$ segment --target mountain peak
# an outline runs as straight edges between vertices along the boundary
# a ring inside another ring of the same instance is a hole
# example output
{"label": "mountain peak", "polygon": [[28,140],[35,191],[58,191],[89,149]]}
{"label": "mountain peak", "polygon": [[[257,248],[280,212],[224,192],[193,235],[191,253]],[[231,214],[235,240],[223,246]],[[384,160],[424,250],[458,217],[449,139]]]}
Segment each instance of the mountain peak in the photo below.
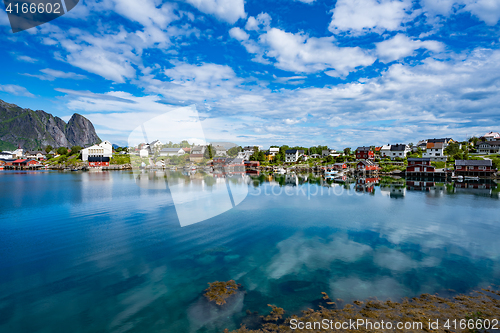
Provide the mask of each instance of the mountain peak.
{"label": "mountain peak", "polygon": [[17,147],[18,145],[27,150],[38,150],[43,148],[48,145],[56,147],[86,146],[101,142],[95,131],[93,124],[86,118],[79,114],[75,113],[67,123],[58,117],[55,117],[51,114],[41,110],[33,111],[29,109],[25,109],[13,104],[0,100],[0,149],[8,149],[13,146]]}

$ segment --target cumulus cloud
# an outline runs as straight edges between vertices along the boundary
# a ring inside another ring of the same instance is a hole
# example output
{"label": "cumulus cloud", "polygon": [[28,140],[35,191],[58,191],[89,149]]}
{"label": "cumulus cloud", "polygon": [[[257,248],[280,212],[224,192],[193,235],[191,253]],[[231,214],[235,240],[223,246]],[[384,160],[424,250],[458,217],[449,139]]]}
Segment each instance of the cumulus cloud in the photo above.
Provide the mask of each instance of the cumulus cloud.
{"label": "cumulus cloud", "polygon": [[495,0],[421,0],[422,7],[427,16],[432,19],[437,15],[441,15],[445,17],[448,17],[457,13],[457,14],[469,12],[480,20],[491,26],[497,24],[500,19],[500,3]]}
{"label": "cumulus cloud", "polygon": [[137,22],[145,26],[156,25],[162,29],[164,29],[173,21],[178,18],[173,11],[173,5],[168,3],[157,6],[154,0],[141,0],[140,2],[131,0],[113,0],[115,9],[118,14],[122,15],[132,21]]}
{"label": "cumulus cloud", "polygon": [[234,24],[238,19],[247,17],[244,8],[244,0],[185,0],[189,3],[195,7],[202,12],[207,14],[212,15],[221,20],[231,24]]}
{"label": "cumulus cloud", "polygon": [[176,83],[180,83],[182,84],[193,81],[203,84],[216,85],[220,84],[225,81],[236,78],[236,76],[231,67],[223,65],[213,64],[204,64],[196,65],[185,63],[178,63],[175,67],[165,70],[164,73]]}
{"label": "cumulus cloud", "polygon": [[434,52],[439,52],[443,50],[445,46],[441,43],[436,41],[425,41],[413,40],[403,34],[398,34],[390,39],[386,40],[382,42],[376,43],[376,51],[379,58],[384,62],[389,62],[407,57],[413,55],[415,50],[423,48],[427,49]]}
{"label": "cumulus cloud", "polygon": [[496,25],[500,19],[500,2],[493,0],[474,0],[468,1],[464,9],[464,10],[469,11],[475,16],[482,20],[487,24],[491,26]]}
{"label": "cumulus cloud", "polygon": [[270,15],[266,13],[259,13],[256,18],[252,16],[248,18],[245,28],[247,30],[256,30],[254,31],[263,30],[268,30],[272,19]]}
{"label": "cumulus cloud", "polygon": [[295,34],[286,32],[276,28],[272,28],[271,30],[260,36],[260,42],[267,47],[265,54],[268,58],[276,59],[276,67],[285,70],[300,73],[309,73],[316,72],[328,69],[334,69],[342,75],[346,75],[359,66],[369,66],[375,61],[374,57],[368,54],[358,47],[338,47],[334,42],[334,37],[321,37],[323,38],[309,37],[304,34]]}
{"label": "cumulus cloud", "polygon": [[233,38],[239,41],[245,41],[249,39],[249,36],[245,31],[238,27],[235,27],[229,30],[229,35]]}
{"label": "cumulus cloud", "polygon": [[378,32],[382,32],[386,30],[392,31],[396,31],[402,28],[401,24],[410,18],[406,11],[411,9],[412,3],[408,0],[398,1],[400,0],[338,0],[334,9],[332,20],[329,26],[329,30],[334,34],[345,32],[353,34],[358,34],[371,31]]}
{"label": "cumulus cloud", "polygon": [[35,95],[34,95],[28,91],[25,87],[20,86],[11,84],[8,84],[4,85],[0,85],[0,92],[4,92],[18,96],[35,97]]}

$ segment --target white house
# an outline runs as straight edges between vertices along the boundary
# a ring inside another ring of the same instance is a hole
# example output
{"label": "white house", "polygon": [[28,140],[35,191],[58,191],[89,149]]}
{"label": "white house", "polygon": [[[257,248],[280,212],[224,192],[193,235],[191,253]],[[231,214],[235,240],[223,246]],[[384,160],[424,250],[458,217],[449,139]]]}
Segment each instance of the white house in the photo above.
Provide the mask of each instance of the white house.
{"label": "white house", "polygon": [[388,157],[392,160],[399,157],[400,158],[405,158],[408,152],[412,151],[411,150],[409,146],[405,144],[398,144],[394,145],[383,145],[380,151],[382,157]]}
{"label": "white house", "polygon": [[274,156],[272,157],[277,156],[275,155],[279,153],[279,148],[273,147],[274,148],[269,148],[269,155]]}
{"label": "white house", "polygon": [[499,154],[500,152],[500,140],[496,140],[498,141],[487,141],[478,143],[477,148],[477,152],[481,154],[488,154],[486,155],[493,154]]}
{"label": "white house", "polygon": [[100,157],[111,158],[112,156],[112,144],[108,141],[104,141],[99,144],[88,147],[81,150],[82,160],[84,161],[88,161],[89,157]]}
{"label": "white house", "polygon": [[185,154],[186,152],[181,148],[164,148],[159,151],[159,155],[162,156],[180,156]]}
{"label": "white house", "polygon": [[484,135],[483,134],[483,138],[487,141],[495,141],[500,140],[500,134],[497,132],[490,132]]}
{"label": "white house", "polygon": [[142,148],[144,149],[140,149],[139,152],[139,157],[142,158],[147,158],[149,155],[149,149]]}
{"label": "white house", "polygon": [[420,140],[417,144],[412,147],[412,151],[414,152],[418,151],[418,147],[419,148],[425,151],[426,150],[427,140]]}
{"label": "white house", "polygon": [[433,161],[445,161],[447,160],[447,156],[445,156],[444,151],[445,149],[452,140],[449,138],[443,138],[441,139],[431,139],[427,140],[426,149],[426,150],[422,155],[423,158],[430,158],[432,162]]}
{"label": "white house", "polygon": [[34,151],[32,152],[26,152],[26,158],[31,159],[42,160],[46,158],[46,155],[44,154],[40,151]]}
{"label": "white house", "polygon": [[389,157],[390,155],[390,153],[391,145],[387,144],[388,145],[383,145],[380,150],[380,153],[381,157]]}
{"label": "white house", "polygon": [[322,150],[322,156],[324,157],[331,156],[336,157],[342,155],[339,153],[334,149],[328,149],[326,150]]}
{"label": "white house", "polygon": [[243,148],[243,152],[246,153],[250,153],[250,155],[253,154],[255,149],[258,151],[259,151],[259,146],[247,146]]}
{"label": "white house", "polygon": [[298,161],[299,157],[300,157],[305,154],[303,150],[292,149],[290,150],[286,150],[285,153],[285,162],[289,163],[293,163]]}
{"label": "white house", "polygon": [[0,159],[12,159],[13,157],[13,153],[11,152],[6,151],[2,151],[1,153],[0,151]]}
{"label": "white house", "polygon": [[215,156],[227,156],[227,152],[226,148],[220,145],[217,145],[213,147],[214,149]]}
{"label": "white house", "polygon": [[148,145],[152,148],[154,148],[156,149],[162,146],[163,145],[160,140],[155,140]]}

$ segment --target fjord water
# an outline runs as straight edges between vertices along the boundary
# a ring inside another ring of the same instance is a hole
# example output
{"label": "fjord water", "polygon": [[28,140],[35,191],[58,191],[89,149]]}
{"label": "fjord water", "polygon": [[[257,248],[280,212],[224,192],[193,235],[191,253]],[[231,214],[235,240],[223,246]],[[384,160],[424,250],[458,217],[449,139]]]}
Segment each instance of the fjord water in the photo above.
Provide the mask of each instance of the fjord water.
{"label": "fjord water", "polygon": [[[0,332],[221,332],[224,328],[235,329],[242,323],[253,324],[245,310],[267,313],[267,303],[283,307],[291,313],[316,306],[324,290],[334,299],[352,300],[372,297],[397,299],[427,293],[465,292],[500,282],[500,200],[497,192],[468,189],[457,191],[441,186],[427,192],[396,190],[376,186],[374,193],[356,192],[353,185],[330,188],[307,183],[281,187],[276,183],[255,180],[235,182],[236,186],[248,187],[248,195],[239,205],[207,220],[181,227],[169,189],[141,187],[130,172],[75,173],[43,172],[5,172],[0,174]],[[246,292],[237,295],[221,311],[206,302],[202,294],[208,282],[231,280],[242,284]],[[203,178],[191,182],[193,190],[208,191],[220,185],[220,180],[209,183]],[[218,197],[214,197],[209,205],[218,205]]]}

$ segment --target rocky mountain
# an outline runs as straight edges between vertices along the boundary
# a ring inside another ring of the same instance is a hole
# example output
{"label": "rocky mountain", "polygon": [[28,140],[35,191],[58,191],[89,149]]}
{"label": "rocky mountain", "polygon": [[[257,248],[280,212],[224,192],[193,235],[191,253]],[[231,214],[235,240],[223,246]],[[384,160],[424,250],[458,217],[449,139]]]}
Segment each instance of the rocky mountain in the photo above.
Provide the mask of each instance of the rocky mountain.
{"label": "rocky mountain", "polygon": [[5,150],[14,149],[19,146],[26,150],[40,150],[49,145],[56,147],[86,146],[101,142],[95,131],[93,124],[87,119],[81,115],[75,113],[67,123],[60,118],[40,110],[35,111],[22,108],[14,104],[10,104],[0,100],[0,150]]}

